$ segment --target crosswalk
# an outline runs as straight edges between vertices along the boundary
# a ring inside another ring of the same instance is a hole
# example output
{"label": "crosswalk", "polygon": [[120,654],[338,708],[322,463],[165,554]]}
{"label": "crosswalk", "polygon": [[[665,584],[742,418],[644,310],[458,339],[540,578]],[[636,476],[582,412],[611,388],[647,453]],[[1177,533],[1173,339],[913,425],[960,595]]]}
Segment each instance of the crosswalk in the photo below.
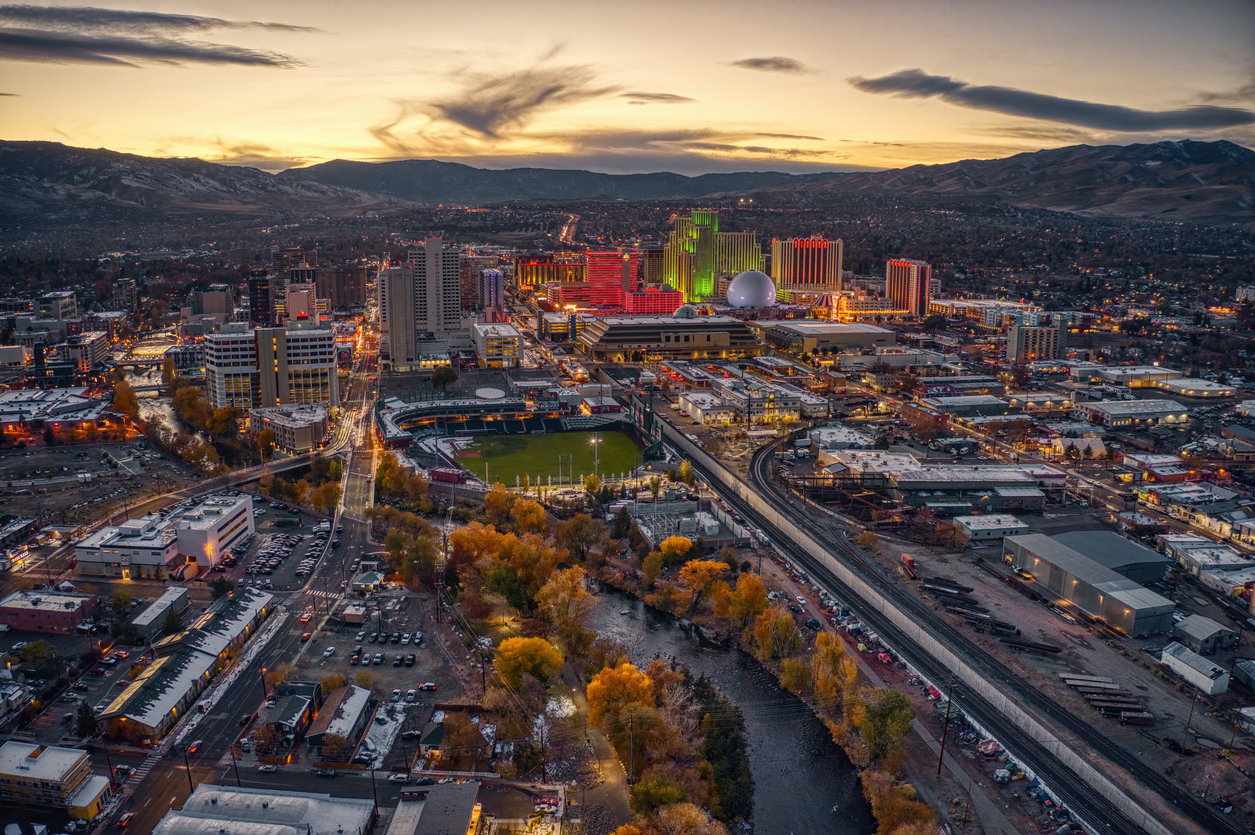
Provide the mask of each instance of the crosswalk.
{"label": "crosswalk", "polygon": [[149,755],[144,761],[137,766],[134,774],[128,779],[128,783],[135,785],[139,784],[154,768],[160,758],[160,754],[155,753]]}

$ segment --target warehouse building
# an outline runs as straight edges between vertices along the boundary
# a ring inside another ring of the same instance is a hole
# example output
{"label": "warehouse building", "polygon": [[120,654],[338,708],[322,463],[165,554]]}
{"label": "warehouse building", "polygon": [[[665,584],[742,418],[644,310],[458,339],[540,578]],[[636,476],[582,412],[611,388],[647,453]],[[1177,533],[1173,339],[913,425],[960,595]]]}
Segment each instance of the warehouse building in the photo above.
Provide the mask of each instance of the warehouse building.
{"label": "warehouse building", "polygon": [[763,352],[754,332],[745,322],[730,316],[700,316],[695,314],[665,317],[638,316],[634,317],[606,317],[595,320],[579,334],[576,341],[581,351],[598,362],[637,362],[663,360],[728,359],[758,356]]}
{"label": "warehouse building", "polygon": [[1094,402],[1080,401],[1076,402],[1073,411],[1074,417],[1095,424],[1112,427],[1166,424],[1170,425],[1183,424],[1188,418],[1188,411],[1186,407],[1172,400],[1136,400],[1132,401],[1098,401]]}
{"label": "warehouse building", "polygon": [[18,631],[72,634],[77,624],[93,618],[99,611],[99,600],[96,595],[63,592],[50,590],[19,590],[15,591],[0,601],[0,622]]}
{"label": "warehouse building", "polygon": [[1095,562],[1138,584],[1158,582],[1163,579],[1171,561],[1157,552],[1111,531],[1076,531],[1054,535],[1052,539],[1084,555]]}
{"label": "warehouse building", "polygon": [[168,589],[156,600],[143,609],[132,622],[140,639],[148,640],[161,631],[167,618],[171,611],[181,615],[188,605],[188,589],[181,587],[173,587]]}
{"label": "warehouse building", "polygon": [[1208,655],[1218,650],[1234,648],[1241,642],[1238,633],[1205,616],[1193,614],[1174,625],[1172,637],[1200,655]]}
{"label": "warehouse building", "polygon": [[[1100,534],[1080,531],[1081,536],[1090,538],[1094,544],[1083,553],[1070,546],[1078,540],[1059,541],[1068,534],[1054,537],[1037,534],[1007,537],[1004,542],[1004,562],[1031,575],[1038,584],[1091,616],[1102,619],[1112,627],[1134,638],[1168,633],[1172,627],[1173,603],[1124,576],[1105,563],[1111,562],[1135,573],[1143,571],[1143,561],[1131,555],[1116,555],[1101,562],[1093,558],[1094,553],[1101,553],[1110,541],[1099,540]],[[1123,539],[1117,535],[1107,532],[1112,538]]]}
{"label": "warehouse building", "polygon": [[1230,679],[1230,673],[1217,665],[1209,661],[1180,643],[1174,642],[1164,648],[1161,658],[1163,664],[1190,684],[1208,696],[1214,696],[1227,691]]}
{"label": "warehouse building", "polygon": [[960,541],[976,544],[999,540],[1009,536],[1023,535],[1029,533],[1029,526],[1011,514],[981,514],[955,517],[954,522]]}
{"label": "warehouse building", "polygon": [[378,818],[378,813],[371,798],[334,797],[329,794],[246,787],[228,787],[205,783],[198,786],[178,810],[171,810],[157,823],[152,835],[217,835],[228,832],[244,835],[358,835],[371,832]]}

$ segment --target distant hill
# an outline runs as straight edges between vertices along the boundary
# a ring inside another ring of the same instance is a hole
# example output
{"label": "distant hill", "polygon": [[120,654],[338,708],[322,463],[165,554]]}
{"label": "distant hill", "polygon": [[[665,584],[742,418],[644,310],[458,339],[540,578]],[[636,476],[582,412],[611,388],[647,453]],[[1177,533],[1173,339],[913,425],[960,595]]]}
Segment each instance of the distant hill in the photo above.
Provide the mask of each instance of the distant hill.
{"label": "distant hill", "polygon": [[801,183],[774,184],[726,196],[751,195],[774,202],[813,201],[853,194],[896,196],[942,195],[1005,202],[1013,205],[1099,216],[1115,216],[1214,222],[1255,223],[1255,152],[1227,141],[1201,142],[1186,140],[1151,144],[1094,146],[1080,145],[991,160],[970,160],[938,165],[920,165],[878,172],[816,177]]}
{"label": "distant hill", "polygon": [[777,172],[740,172],[689,177],[672,173],[614,175],[587,171],[526,168],[498,170],[478,169],[467,165],[431,160],[406,160],[376,163],[337,160],[326,163],[282,172],[277,177],[285,181],[305,181],[375,193],[414,202],[471,205],[541,199],[567,200],[606,197],[627,200],[646,200],[695,198],[717,192],[739,191],[768,186],[799,184],[819,175],[793,175]]}
{"label": "distant hill", "polygon": [[399,202],[393,199],[301,179],[282,179],[258,169],[217,164],[195,159],[169,159],[151,158],[100,149],[81,149],[50,142],[0,142],[0,217],[34,224],[62,219],[100,219],[138,213],[224,211],[278,217],[321,211],[336,214]]}
{"label": "distant hill", "polygon": [[422,204],[475,205],[507,201],[640,200],[754,197],[769,202],[825,202],[859,194],[896,198],[952,196],[1083,214],[1188,220],[1196,222],[1255,222],[1255,152],[1229,142],[1183,141],[1149,145],[1081,146],[1027,153],[996,160],[974,160],[869,173],[792,175],[778,172],[741,172],[690,177],[669,173],[614,175],[578,170],[521,169],[489,170],[427,159],[376,163],[337,161],[273,174],[256,169],[189,159],[151,158],[99,149],[81,149],[50,142],[0,142],[0,218],[11,230],[136,218],[156,218],[221,213],[272,220],[345,215]]}

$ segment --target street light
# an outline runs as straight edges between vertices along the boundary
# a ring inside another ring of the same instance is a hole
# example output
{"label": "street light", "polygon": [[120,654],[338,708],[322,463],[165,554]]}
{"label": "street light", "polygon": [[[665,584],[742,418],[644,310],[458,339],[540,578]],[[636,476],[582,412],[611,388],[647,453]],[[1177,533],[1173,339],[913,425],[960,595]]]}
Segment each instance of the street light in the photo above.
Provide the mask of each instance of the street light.
{"label": "street light", "polygon": [[599,455],[598,457],[599,444],[603,441],[599,432],[590,437],[589,442],[593,447],[594,451],[594,473],[599,475]]}

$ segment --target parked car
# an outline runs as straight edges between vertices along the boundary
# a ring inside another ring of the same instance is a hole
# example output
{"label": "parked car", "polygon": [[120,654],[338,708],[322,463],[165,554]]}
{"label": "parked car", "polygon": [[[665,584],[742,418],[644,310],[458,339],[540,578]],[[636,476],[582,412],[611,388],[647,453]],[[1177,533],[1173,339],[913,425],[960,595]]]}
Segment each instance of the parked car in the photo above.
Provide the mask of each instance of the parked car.
{"label": "parked car", "polygon": [[394,689],[391,694],[390,702],[396,703],[401,701],[402,697],[402,691],[399,689]]}
{"label": "parked car", "polygon": [[403,773],[395,773],[388,776],[388,781],[394,783],[408,783],[409,779],[408,775]]}
{"label": "parked car", "polygon": [[280,770],[276,764],[264,764],[259,766],[257,770],[262,773],[276,773]]}
{"label": "parked car", "polygon": [[405,663],[404,661],[406,667],[413,667],[416,661],[416,656],[414,653],[410,653],[405,656]]}
{"label": "parked car", "polygon": [[334,646],[330,646],[326,648],[323,654],[325,658],[328,658],[335,654],[336,650]]}
{"label": "parked car", "polygon": [[316,776],[324,778],[334,778],[337,773],[333,768],[321,768],[316,770]]}

